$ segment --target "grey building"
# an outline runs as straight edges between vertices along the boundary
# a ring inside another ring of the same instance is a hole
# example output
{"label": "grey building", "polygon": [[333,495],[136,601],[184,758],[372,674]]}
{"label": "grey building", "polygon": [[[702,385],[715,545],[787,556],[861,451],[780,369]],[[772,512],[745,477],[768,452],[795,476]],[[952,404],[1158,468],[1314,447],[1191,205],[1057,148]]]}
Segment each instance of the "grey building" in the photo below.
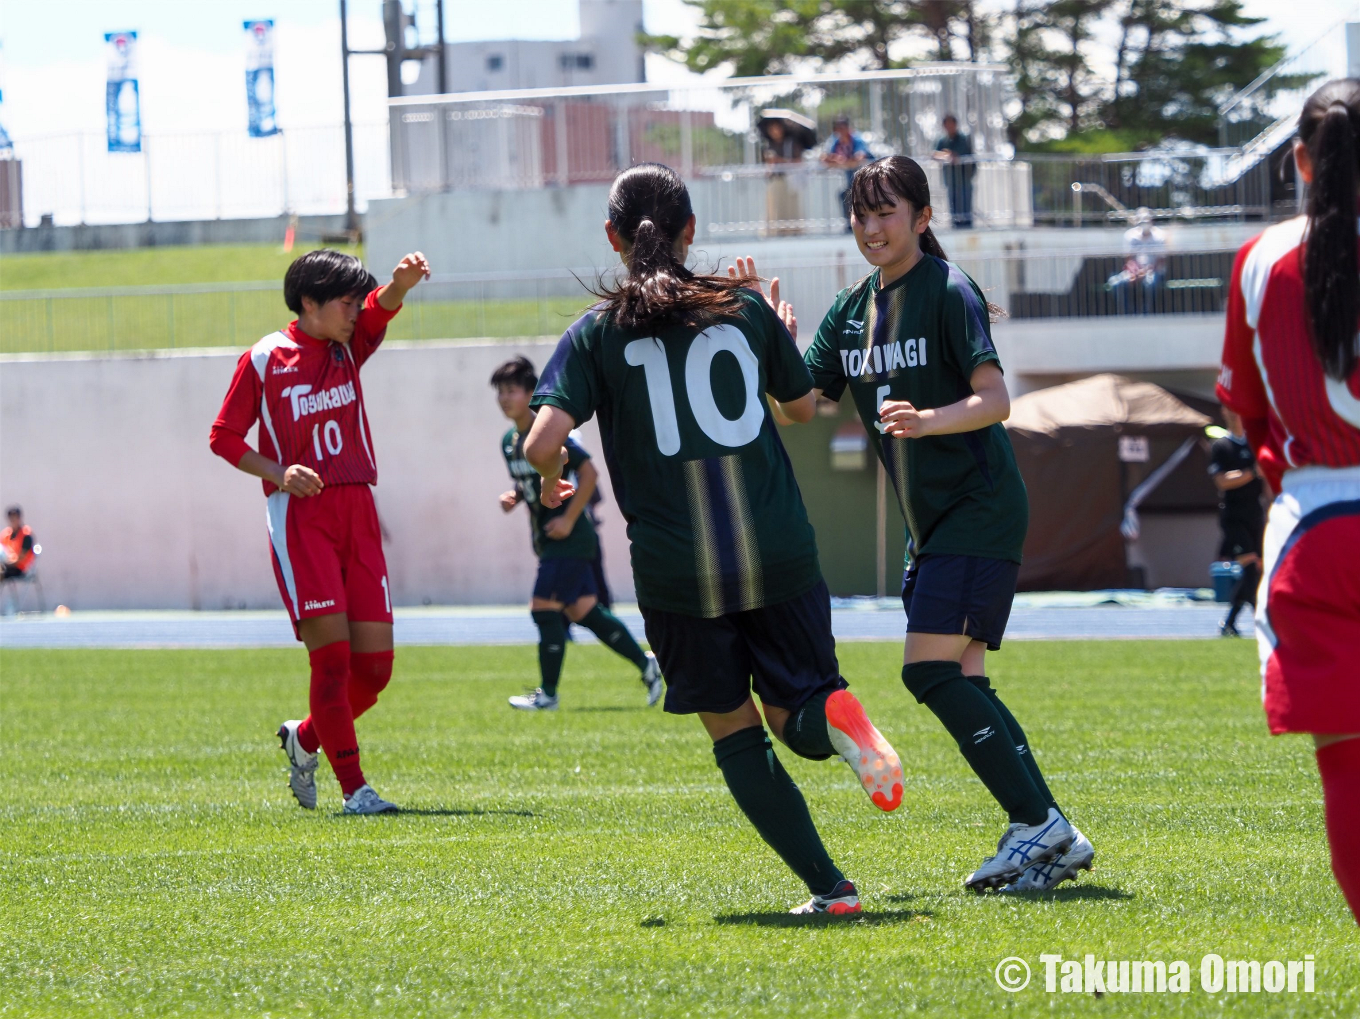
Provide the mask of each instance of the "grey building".
{"label": "grey building", "polygon": [[[450,43],[445,46],[448,92],[487,91],[643,82],[645,78],[644,55],[635,38],[643,29],[643,0],[579,0],[580,38],[564,41],[510,40]],[[427,60],[422,67],[417,81],[404,89],[406,95],[430,94],[437,91],[434,60]]]}

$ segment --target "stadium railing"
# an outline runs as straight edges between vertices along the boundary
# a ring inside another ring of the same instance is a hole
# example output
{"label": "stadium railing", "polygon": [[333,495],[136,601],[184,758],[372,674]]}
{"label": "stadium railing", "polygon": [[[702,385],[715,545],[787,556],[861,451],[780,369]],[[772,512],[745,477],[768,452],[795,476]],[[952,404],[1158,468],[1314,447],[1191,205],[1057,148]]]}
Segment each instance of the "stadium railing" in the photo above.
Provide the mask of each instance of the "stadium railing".
{"label": "stadium railing", "polygon": [[[283,304],[281,284],[270,282],[0,292],[0,354],[106,353],[178,348],[230,347],[241,349],[293,318]],[[1217,313],[1222,309],[1235,249],[1167,252],[1162,275],[1156,287],[1120,282],[1128,256],[1120,251],[1016,250],[999,255],[957,256],[957,263],[974,277],[989,300],[1015,319],[1061,319],[1126,315]],[[560,335],[591,300],[583,284],[594,283],[597,269],[437,275],[413,292],[387,334],[391,340],[512,339]],[[837,292],[865,274],[866,267],[859,258],[784,259],[761,268],[781,277],[784,293],[793,301],[809,337]]]}
{"label": "stadium railing", "polygon": [[[343,213],[346,206],[344,129],[338,124],[284,129],[269,137],[251,139],[245,131],[143,132],[140,153],[109,153],[104,132],[71,132],[14,139],[15,158],[22,163],[23,222],[32,228],[49,214],[56,225],[69,225],[276,217],[284,214],[317,215]],[[354,124],[356,204],[363,211],[369,199],[391,197],[387,123]]]}

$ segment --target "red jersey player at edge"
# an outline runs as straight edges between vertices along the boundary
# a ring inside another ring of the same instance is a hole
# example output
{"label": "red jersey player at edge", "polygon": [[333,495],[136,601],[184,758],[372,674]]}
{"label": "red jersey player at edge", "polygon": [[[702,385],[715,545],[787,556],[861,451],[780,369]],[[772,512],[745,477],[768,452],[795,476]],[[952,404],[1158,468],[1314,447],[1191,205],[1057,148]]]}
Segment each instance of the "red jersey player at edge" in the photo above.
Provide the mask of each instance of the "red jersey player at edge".
{"label": "red jersey player at edge", "polygon": [[1222,403],[1240,415],[1263,472],[1278,496],[1270,510],[1264,543],[1264,574],[1256,614],[1265,710],[1271,733],[1306,732],[1314,736],[1334,872],[1353,913],[1360,919],[1360,641],[1360,323],[1360,246],[1356,234],[1360,186],[1360,79],[1329,81],[1308,98],[1300,116],[1294,154],[1299,177],[1308,185],[1306,215],[1271,227],[1242,247],[1236,259],[1230,287],[1225,342],[1217,394]]}
{"label": "red jersey player at edge", "polygon": [[[373,705],[391,677],[393,660],[392,611],[378,518],[370,487],[378,479],[359,370],[376,350],[408,291],[430,272],[421,252],[405,255],[382,288],[357,258],[332,250],[316,250],[293,261],[284,278],[284,299],[298,319],[259,341],[241,357],[209,441],[213,451],[244,472],[264,479],[269,537],[276,580],[297,635],[310,652],[310,717],[284,723],[277,732],[291,766],[290,786],[301,807],[315,808],[317,749],[323,747],[343,792],[345,814],[374,814],[397,810],[367,785],[362,770],[353,720]],[[258,419],[260,451],[250,449],[244,437]]]}

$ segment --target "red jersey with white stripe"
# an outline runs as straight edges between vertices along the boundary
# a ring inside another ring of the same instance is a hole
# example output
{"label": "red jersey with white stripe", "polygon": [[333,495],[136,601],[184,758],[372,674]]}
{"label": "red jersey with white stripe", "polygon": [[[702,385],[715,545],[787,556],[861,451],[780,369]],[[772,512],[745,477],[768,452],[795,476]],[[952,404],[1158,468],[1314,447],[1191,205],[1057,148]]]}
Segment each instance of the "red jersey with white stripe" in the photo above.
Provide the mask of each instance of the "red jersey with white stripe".
{"label": "red jersey with white stripe", "polygon": [[1307,217],[1300,217],[1271,227],[1242,247],[1235,261],[1228,298],[1226,331],[1217,394],[1222,403],[1241,415],[1256,449],[1258,462],[1275,491],[1280,489],[1283,472],[1307,466],[1338,468],[1360,465],[1360,367],[1344,382],[1327,377],[1312,345],[1305,300],[1302,260]]}
{"label": "red jersey with white stripe", "polygon": [[[225,399],[212,430],[212,449],[237,464],[246,448],[243,438],[259,419],[259,453],[286,466],[299,463],[317,472],[326,485],[376,484],[376,460],[363,402],[359,369],[383,341],[388,322],[397,313],[380,307],[376,290],[367,294],[348,345],[315,338],[299,330],[297,321],[261,339],[241,357]],[[277,490],[268,480],[264,484],[266,496]]]}

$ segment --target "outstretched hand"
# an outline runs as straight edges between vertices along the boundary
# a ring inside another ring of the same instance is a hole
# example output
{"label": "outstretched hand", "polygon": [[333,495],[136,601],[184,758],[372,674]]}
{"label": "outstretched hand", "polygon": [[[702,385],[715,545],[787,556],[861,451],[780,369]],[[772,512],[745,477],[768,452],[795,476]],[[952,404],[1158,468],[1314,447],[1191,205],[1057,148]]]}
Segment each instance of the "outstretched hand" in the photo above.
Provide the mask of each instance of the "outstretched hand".
{"label": "outstretched hand", "polygon": [[756,270],[754,259],[750,257],[737,257],[735,266],[728,266],[728,277],[742,281],[744,285],[761,293],[776,315],[784,324],[793,338],[797,340],[797,320],[791,304],[782,300],[780,294],[780,281],[778,277],[771,279],[768,294]]}
{"label": "outstretched hand", "polygon": [[393,271],[392,279],[395,284],[404,291],[408,291],[416,285],[423,279],[428,279],[431,273],[430,265],[423,253],[416,251],[403,257]]}
{"label": "outstretched hand", "polygon": [[555,480],[544,479],[540,499],[541,504],[546,508],[551,509],[557,508],[572,498],[576,492],[575,486],[563,477],[559,475]]}
{"label": "outstretched hand", "polygon": [[[540,504],[544,507],[550,509],[556,508],[572,498],[576,492],[575,486],[564,477],[559,468],[559,473],[554,477],[543,477],[541,485]],[[561,451],[561,464],[566,465],[568,458],[567,449],[563,447]]]}

